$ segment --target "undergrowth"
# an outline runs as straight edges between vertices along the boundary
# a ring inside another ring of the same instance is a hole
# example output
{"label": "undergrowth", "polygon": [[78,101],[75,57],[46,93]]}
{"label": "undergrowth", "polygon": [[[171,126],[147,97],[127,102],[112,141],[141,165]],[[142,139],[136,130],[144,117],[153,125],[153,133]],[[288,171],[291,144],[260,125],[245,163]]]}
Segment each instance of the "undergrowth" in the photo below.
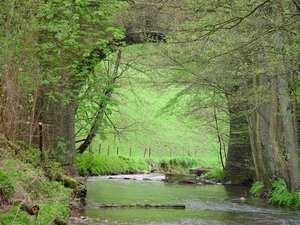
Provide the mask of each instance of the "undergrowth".
{"label": "undergrowth", "polygon": [[[268,201],[270,204],[289,207],[300,208],[300,190],[294,192],[290,192],[286,183],[283,179],[278,179],[272,183],[267,198],[268,196]],[[250,192],[251,194],[256,197],[260,196],[261,193],[264,188],[264,184],[262,182],[258,181],[251,186]]]}
{"label": "undergrowth", "polygon": [[260,181],[256,181],[256,182],[252,184],[250,191],[250,194],[256,197],[259,197],[260,196],[262,191],[264,187],[264,184]]}
{"label": "undergrowth", "polygon": [[270,203],[282,206],[291,206],[295,207],[300,208],[300,190],[293,192],[289,192],[288,189],[287,185],[283,179],[280,179],[272,183],[271,191],[270,192],[269,197],[269,201]]}
{"label": "undergrowth", "polygon": [[222,168],[218,168],[216,167],[212,169],[204,175],[205,178],[219,180],[217,181],[222,181],[226,180],[227,176],[226,172]]}
{"label": "undergrowth", "polygon": [[187,173],[188,171],[188,169],[198,166],[199,162],[195,159],[191,158],[176,158],[172,159],[167,159],[159,160],[157,164],[157,169],[163,172],[182,173]]}
{"label": "undergrowth", "polygon": [[[3,212],[0,211],[0,225],[9,225],[13,224],[18,225],[40,224],[41,225],[52,224],[52,221],[57,217],[63,219],[67,219],[69,215],[69,202],[71,195],[71,189],[65,188],[61,183],[50,181],[45,177],[43,172],[32,165],[18,160],[0,160],[0,188],[1,192],[0,195],[5,196],[14,204],[7,211]],[[37,217],[29,215],[18,207],[19,202],[28,202],[36,204],[40,206],[40,210]]]}

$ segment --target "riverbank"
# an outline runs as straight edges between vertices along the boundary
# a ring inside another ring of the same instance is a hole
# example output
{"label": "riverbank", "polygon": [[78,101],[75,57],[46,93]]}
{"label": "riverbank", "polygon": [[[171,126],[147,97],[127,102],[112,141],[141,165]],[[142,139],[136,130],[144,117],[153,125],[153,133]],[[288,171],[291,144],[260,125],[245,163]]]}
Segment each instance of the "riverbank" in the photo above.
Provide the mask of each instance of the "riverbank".
{"label": "riverbank", "polygon": [[151,172],[174,173],[189,173],[190,168],[201,167],[206,168],[210,167],[214,169],[213,172],[219,172],[217,173],[211,173],[211,175],[223,176],[224,174],[220,173],[220,169],[214,165],[204,163],[200,160],[192,157],[164,158],[159,159],[127,157],[123,156],[110,156],[91,152],[87,152],[76,157],[76,166],[80,175],[85,176],[94,176],[113,175],[128,174],[147,173]]}
{"label": "riverbank", "polygon": [[42,169],[33,163],[27,162],[17,159],[0,159],[0,225],[9,225],[13,224],[18,225],[41,224],[40,225],[52,224],[61,225],[66,224],[71,215],[80,216],[79,212],[82,208],[85,202],[86,192],[85,185],[74,178],[64,175],[63,170],[57,163],[52,162],[48,162],[47,169]]}
{"label": "riverbank", "polygon": [[[0,200],[1,198],[0,207],[0,224],[5,225],[16,224],[20,225],[37,224],[51,224],[55,220],[67,220],[70,213],[69,205],[71,200],[72,189],[66,187],[62,184],[58,182],[49,180],[41,169],[38,169],[29,163],[25,163],[19,160],[6,159],[0,161]],[[30,207],[35,207],[35,211],[30,212]]]}

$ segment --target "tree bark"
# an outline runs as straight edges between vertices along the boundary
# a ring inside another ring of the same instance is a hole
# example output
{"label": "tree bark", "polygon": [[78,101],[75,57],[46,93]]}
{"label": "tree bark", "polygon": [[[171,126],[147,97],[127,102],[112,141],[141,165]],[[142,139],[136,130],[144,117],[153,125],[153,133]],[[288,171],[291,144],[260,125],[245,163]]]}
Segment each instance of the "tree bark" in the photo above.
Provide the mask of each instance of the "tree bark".
{"label": "tree bark", "polygon": [[251,148],[251,145],[249,137],[248,123],[247,118],[245,114],[245,104],[243,107],[241,103],[237,104],[231,97],[228,97],[229,108],[230,118],[230,135],[226,165],[226,170],[232,183],[235,184],[243,184],[250,185],[254,178],[254,173],[255,175],[253,164]]}

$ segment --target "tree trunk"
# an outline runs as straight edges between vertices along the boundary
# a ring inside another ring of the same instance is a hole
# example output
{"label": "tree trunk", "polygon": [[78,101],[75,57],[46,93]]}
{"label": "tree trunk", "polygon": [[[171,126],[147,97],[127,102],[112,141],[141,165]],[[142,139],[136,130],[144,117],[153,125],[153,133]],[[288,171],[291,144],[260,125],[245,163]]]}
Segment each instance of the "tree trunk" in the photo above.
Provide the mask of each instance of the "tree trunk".
{"label": "tree trunk", "polygon": [[230,136],[228,150],[228,154],[226,164],[226,170],[232,183],[235,184],[244,184],[249,185],[253,181],[254,175],[254,170],[251,150],[251,146],[249,136],[248,123],[247,118],[244,111],[241,107],[242,104],[238,104],[231,99],[231,97],[228,97],[229,108],[230,116]]}

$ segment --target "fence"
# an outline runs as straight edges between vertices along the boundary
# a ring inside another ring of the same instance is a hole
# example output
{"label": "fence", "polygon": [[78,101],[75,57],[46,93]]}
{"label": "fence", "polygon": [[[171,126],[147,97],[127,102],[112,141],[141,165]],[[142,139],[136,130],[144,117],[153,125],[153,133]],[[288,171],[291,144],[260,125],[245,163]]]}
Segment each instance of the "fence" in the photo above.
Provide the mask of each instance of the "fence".
{"label": "fence", "polygon": [[129,157],[129,158],[137,156],[141,158],[148,158],[161,157],[163,151],[164,152],[164,157],[166,158],[187,157],[195,157],[199,156],[199,151],[197,150],[182,150],[179,154],[179,152],[172,149],[168,149],[166,148],[163,150],[162,149],[158,150],[154,150],[154,149],[150,147],[146,147],[142,149],[138,148],[129,147],[129,148],[121,150],[120,146],[112,145],[106,145],[100,144],[96,146],[89,146],[89,152],[97,153],[101,155],[110,156],[120,156]]}

